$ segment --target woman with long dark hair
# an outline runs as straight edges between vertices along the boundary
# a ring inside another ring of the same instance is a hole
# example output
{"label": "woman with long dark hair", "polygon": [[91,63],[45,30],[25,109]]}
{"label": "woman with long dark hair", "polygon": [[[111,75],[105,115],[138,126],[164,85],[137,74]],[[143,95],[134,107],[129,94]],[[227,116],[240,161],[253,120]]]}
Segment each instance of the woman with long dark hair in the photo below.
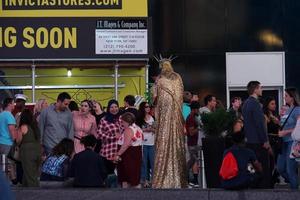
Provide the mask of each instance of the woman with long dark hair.
{"label": "woman with long dark hair", "polygon": [[40,132],[35,119],[32,113],[29,109],[24,109],[21,114],[20,119],[20,123],[18,131],[18,141],[20,144],[20,158],[22,165],[23,170],[23,174],[22,185],[25,187],[39,187],[39,181],[38,179],[39,175],[39,169],[41,161],[41,153],[40,136]]}
{"label": "woman with long dark hair", "polygon": [[284,98],[286,103],[289,107],[289,108],[281,118],[281,124],[282,130],[278,133],[280,137],[283,137],[283,143],[282,150],[281,154],[279,154],[277,162],[277,167],[279,172],[290,184],[291,189],[298,189],[298,184],[299,186],[298,179],[297,162],[293,159],[290,158],[291,148],[293,143],[293,139],[291,138],[291,134],[295,127],[297,122],[297,118],[300,116],[299,97],[298,91],[294,88],[285,88],[285,94]]}
{"label": "woman with long dark hair", "polygon": [[264,102],[263,105],[263,110],[267,125],[267,129],[269,141],[273,151],[273,155],[271,156],[270,157],[270,171],[272,178],[272,185],[274,185],[278,179],[278,175],[279,175],[275,167],[275,164],[277,161],[278,154],[281,152],[282,142],[282,138],[279,137],[278,133],[280,129],[280,121],[279,117],[276,113],[276,101],[274,97],[267,97]]}
{"label": "woman with long dark hair", "polygon": [[[144,136],[143,143],[143,159],[141,175],[141,181],[144,187],[149,187],[150,185],[150,179],[151,175],[150,170],[151,168],[151,172],[153,172],[154,162],[154,148],[155,134],[154,136],[155,131],[153,126],[154,124],[154,118],[150,115],[151,109],[149,103],[145,102],[142,102],[139,107],[138,114],[137,125],[141,127],[143,131]],[[148,161],[150,164],[150,169],[148,167]]]}
{"label": "woman with long dark hair", "polygon": [[64,138],[53,148],[51,153],[49,157],[47,158],[43,164],[42,169],[41,177],[41,181],[63,181],[67,178],[70,161],[71,157],[74,152],[74,141],[68,138]]}
{"label": "woman with long dark hair", "polygon": [[[100,121],[106,114],[106,113],[103,108],[100,102],[99,102],[95,100],[92,101],[93,105],[93,110],[92,114],[95,116],[97,127],[97,129],[100,123]],[[98,153],[100,152],[102,142],[101,139],[97,139],[97,143],[95,148],[94,149],[95,152]]]}
{"label": "woman with long dark hair", "polygon": [[275,154],[278,155],[279,152],[280,154],[281,149],[279,149],[279,144],[278,142],[279,138],[278,133],[280,129],[280,121],[279,117],[276,113],[276,102],[274,97],[267,97],[264,102],[263,107],[264,114],[267,124],[267,129],[269,137],[269,140],[273,149]]}
{"label": "woman with long dark hair", "polygon": [[94,100],[92,101],[93,105],[93,110],[92,114],[95,116],[96,120],[97,127],[99,124],[101,119],[105,116],[106,112],[104,111],[102,106],[101,103],[97,102],[99,101]]}

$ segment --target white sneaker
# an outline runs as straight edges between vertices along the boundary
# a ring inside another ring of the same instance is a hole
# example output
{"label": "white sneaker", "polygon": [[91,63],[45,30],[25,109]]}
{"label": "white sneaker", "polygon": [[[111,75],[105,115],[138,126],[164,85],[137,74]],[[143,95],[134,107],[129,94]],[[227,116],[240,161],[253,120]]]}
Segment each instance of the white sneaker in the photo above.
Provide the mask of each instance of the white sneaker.
{"label": "white sneaker", "polygon": [[279,181],[278,185],[287,185],[287,183],[286,183],[284,178],[281,176],[279,176]]}
{"label": "white sneaker", "polygon": [[191,182],[189,182],[188,185],[192,187],[194,187],[195,184]]}

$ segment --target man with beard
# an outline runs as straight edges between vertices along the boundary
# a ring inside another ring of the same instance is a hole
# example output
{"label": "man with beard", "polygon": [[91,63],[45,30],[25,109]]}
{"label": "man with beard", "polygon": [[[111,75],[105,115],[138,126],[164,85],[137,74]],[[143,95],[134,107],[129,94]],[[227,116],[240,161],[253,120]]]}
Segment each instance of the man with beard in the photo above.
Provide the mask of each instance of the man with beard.
{"label": "man with beard", "polygon": [[63,92],[58,95],[56,104],[51,105],[42,111],[39,121],[39,125],[41,136],[41,141],[43,145],[44,149],[44,153],[47,155],[51,153],[52,148],[55,146],[64,138],[74,139],[74,133],[72,115],[68,107],[71,100],[71,96],[65,92]]}

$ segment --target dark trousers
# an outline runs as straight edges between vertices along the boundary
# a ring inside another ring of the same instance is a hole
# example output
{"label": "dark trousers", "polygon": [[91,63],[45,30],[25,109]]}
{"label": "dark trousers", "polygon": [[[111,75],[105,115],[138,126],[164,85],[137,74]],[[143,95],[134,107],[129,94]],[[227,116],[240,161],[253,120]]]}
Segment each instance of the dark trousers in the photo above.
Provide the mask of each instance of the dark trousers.
{"label": "dark trousers", "polygon": [[102,159],[104,163],[104,165],[106,169],[108,175],[113,174],[114,174],[114,171],[116,167],[116,164],[111,161],[112,160],[107,160],[106,158],[101,156]]}
{"label": "dark trousers", "polygon": [[15,162],[16,166],[16,173],[17,181],[18,183],[22,183],[23,177],[23,170],[22,163],[19,161],[17,161]]}
{"label": "dark trousers", "polygon": [[221,187],[228,190],[239,190],[251,188],[255,188],[258,183],[260,182],[262,174],[259,171],[258,173],[250,174],[251,173],[245,174],[241,174],[237,177],[234,178],[230,180],[222,180],[221,183]]}
{"label": "dark trousers", "polygon": [[258,160],[261,164],[263,169],[262,176],[261,180],[258,182],[257,187],[257,188],[266,189],[272,188],[272,181],[270,163],[270,156],[268,152],[264,147],[263,149],[263,144],[248,144],[250,143],[246,144],[247,148],[252,149],[255,153]]}

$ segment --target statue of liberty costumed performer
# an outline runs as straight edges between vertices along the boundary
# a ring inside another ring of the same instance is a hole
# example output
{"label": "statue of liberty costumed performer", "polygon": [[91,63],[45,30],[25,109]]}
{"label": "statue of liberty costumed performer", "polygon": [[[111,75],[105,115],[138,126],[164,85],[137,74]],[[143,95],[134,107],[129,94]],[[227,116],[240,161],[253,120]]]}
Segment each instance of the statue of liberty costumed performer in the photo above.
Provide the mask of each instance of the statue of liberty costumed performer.
{"label": "statue of liberty costumed performer", "polygon": [[152,182],[152,188],[183,188],[187,187],[185,150],[184,129],[184,120],[182,114],[183,92],[184,89],[181,76],[173,70],[171,63],[172,59],[165,59],[161,58],[159,61],[159,65],[161,69],[161,72],[156,81],[156,84],[153,91],[156,104],[155,112],[157,126],[156,127],[155,154],[154,170]]}

